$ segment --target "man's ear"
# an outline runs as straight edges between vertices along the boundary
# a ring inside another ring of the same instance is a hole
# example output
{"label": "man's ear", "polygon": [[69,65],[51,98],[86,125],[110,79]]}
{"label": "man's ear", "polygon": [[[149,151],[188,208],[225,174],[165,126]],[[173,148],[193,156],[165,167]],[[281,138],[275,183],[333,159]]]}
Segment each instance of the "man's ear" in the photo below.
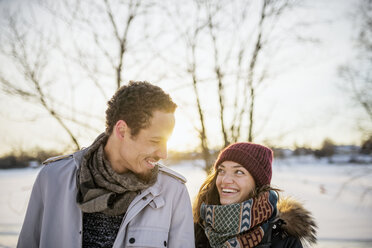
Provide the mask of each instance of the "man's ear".
{"label": "man's ear", "polygon": [[115,125],[114,129],[115,135],[118,139],[122,140],[125,136],[129,134],[129,128],[125,121],[123,120],[119,120]]}

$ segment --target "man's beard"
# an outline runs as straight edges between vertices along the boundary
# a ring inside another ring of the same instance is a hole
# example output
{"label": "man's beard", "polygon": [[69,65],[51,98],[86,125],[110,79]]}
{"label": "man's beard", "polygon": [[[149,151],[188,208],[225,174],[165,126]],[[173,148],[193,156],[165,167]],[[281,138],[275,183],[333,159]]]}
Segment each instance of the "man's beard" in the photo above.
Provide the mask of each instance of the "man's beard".
{"label": "man's beard", "polygon": [[152,169],[140,174],[136,174],[137,177],[141,180],[147,183],[149,182],[152,176],[154,169],[154,168]]}

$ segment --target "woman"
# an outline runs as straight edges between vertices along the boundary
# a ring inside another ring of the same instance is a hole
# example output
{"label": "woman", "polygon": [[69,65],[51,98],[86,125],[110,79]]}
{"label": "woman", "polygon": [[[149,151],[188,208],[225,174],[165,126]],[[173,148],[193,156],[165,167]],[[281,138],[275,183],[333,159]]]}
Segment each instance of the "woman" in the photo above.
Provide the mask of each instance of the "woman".
{"label": "woman", "polygon": [[213,170],[201,187],[198,195],[194,203],[193,210],[195,229],[196,248],[221,247],[270,247],[277,248],[281,247],[290,248],[303,247],[302,243],[312,244],[316,242],[316,225],[310,213],[299,203],[291,199],[279,199],[279,190],[271,187],[273,151],[264,146],[251,143],[236,143],[227,147],[219,154]]}

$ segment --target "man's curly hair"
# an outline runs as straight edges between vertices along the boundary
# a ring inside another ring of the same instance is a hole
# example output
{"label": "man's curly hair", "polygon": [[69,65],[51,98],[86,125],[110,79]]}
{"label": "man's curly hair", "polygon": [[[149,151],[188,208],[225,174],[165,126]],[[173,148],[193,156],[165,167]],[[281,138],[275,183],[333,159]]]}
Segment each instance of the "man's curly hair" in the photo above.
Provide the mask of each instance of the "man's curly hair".
{"label": "man's curly hair", "polygon": [[131,130],[131,135],[136,136],[142,128],[147,128],[150,124],[150,120],[155,110],[159,110],[168,113],[174,113],[177,106],[172,100],[170,96],[159,87],[146,82],[136,81],[130,81],[128,85],[125,85],[119,88],[113,96],[108,102],[108,107],[106,111],[106,134],[110,136],[116,123],[120,120],[124,120]]}

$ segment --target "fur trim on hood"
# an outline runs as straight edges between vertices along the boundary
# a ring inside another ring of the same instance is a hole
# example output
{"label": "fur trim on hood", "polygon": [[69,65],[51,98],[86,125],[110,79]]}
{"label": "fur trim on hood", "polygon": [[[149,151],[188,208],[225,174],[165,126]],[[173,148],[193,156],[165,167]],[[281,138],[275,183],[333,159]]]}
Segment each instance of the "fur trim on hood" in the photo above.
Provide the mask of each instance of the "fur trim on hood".
{"label": "fur trim on hood", "polygon": [[293,199],[294,198],[283,198],[278,202],[279,218],[286,222],[282,225],[282,229],[289,234],[300,239],[302,243],[311,245],[316,243],[316,232],[317,226],[315,221],[310,212],[304,208],[302,204]]}

